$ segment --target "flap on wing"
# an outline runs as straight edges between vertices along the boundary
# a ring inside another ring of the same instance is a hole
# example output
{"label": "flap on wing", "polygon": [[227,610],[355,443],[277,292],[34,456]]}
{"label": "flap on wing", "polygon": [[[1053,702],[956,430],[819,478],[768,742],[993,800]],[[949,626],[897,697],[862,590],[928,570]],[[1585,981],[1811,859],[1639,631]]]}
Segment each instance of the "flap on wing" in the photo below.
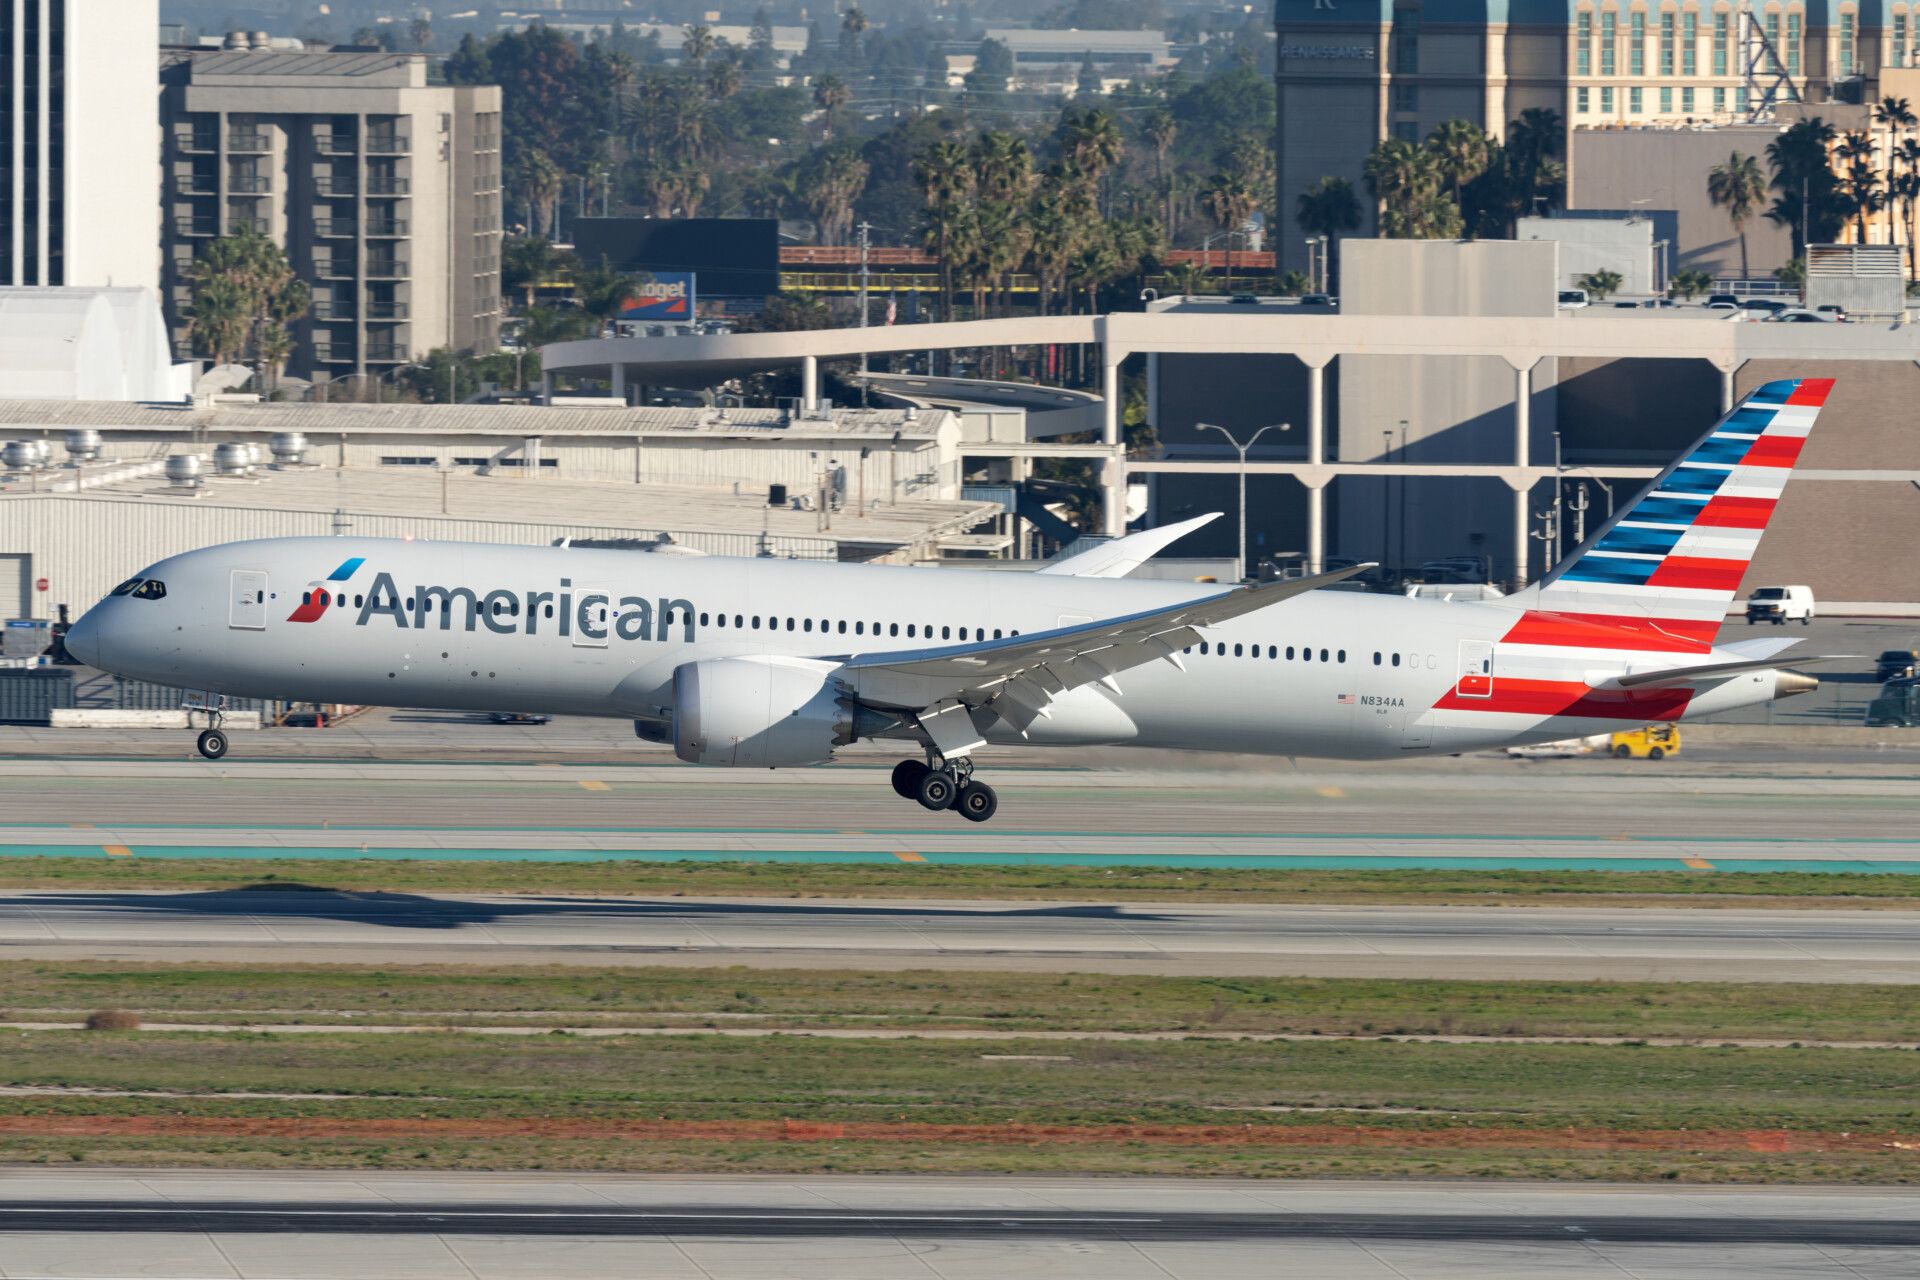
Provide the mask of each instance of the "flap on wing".
{"label": "flap on wing", "polygon": [[1221,513],[1215,512],[1174,524],[1123,536],[1097,545],[1077,554],[1044,565],[1033,572],[1040,574],[1103,578],[1121,578],[1185,535],[1219,518]]}

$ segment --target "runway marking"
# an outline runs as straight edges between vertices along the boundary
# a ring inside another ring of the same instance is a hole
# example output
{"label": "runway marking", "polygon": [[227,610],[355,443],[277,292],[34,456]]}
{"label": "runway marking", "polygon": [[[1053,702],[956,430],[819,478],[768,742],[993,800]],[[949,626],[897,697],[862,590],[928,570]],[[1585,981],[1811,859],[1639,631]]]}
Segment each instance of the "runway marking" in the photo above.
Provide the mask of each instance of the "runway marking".
{"label": "runway marking", "polygon": [[386,1219],[443,1218],[495,1220],[512,1219],[577,1219],[600,1220],[753,1222],[758,1221],[879,1223],[884,1224],[932,1223],[1024,1225],[1028,1224],[1101,1225],[1158,1225],[1165,1220],[1156,1217],[1046,1216],[990,1217],[929,1214],[792,1213],[683,1211],[676,1212],[504,1209],[475,1210],[423,1209],[377,1210],[344,1205],[327,1209],[249,1208],[204,1205],[186,1201],[162,1207],[79,1205],[75,1206],[31,1206],[0,1205],[0,1214],[97,1214],[173,1216],[200,1211],[211,1215],[328,1218],[352,1217]]}
{"label": "runway marking", "polygon": [[893,855],[902,862],[913,863],[923,863],[928,860],[922,855],[913,851],[900,851],[896,850]]}
{"label": "runway marking", "polygon": [[609,790],[608,784],[602,781],[594,780],[580,780],[578,784],[582,789],[593,791],[605,791]]}
{"label": "runway marking", "polygon": [[125,845],[119,844],[109,844],[102,846],[105,853],[110,857],[132,857],[132,850]]}
{"label": "runway marking", "polygon": [[1708,870],[1715,869],[1714,864],[1706,859],[1696,856],[1690,856],[1683,859],[1685,865],[1693,869]]}
{"label": "runway marking", "polygon": [[1332,799],[1346,799],[1346,793],[1344,789],[1337,786],[1321,786],[1315,788],[1316,793],[1323,798]]}

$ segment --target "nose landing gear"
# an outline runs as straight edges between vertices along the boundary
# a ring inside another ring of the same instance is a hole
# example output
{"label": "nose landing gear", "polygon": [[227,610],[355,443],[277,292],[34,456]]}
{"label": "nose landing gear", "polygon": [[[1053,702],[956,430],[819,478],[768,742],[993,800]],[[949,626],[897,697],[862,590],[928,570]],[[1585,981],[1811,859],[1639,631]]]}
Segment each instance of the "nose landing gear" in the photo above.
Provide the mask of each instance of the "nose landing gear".
{"label": "nose landing gear", "polygon": [[997,795],[991,787],[974,779],[971,759],[963,757],[953,760],[943,760],[938,768],[928,761],[904,760],[895,765],[891,779],[894,790],[903,798],[916,800],[925,808],[935,811],[953,809],[972,822],[985,822],[997,812]]}
{"label": "nose landing gear", "polygon": [[199,733],[196,745],[200,754],[210,760],[219,760],[227,754],[229,745],[226,735],[217,728],[210,728]]}

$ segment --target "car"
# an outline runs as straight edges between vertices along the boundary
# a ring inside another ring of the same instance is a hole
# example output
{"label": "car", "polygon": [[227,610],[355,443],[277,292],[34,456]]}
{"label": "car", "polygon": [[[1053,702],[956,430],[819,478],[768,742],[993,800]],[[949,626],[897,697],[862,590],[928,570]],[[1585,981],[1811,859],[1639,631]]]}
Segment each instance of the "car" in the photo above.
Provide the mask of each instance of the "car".
{"label": "car", "polygon": [[1909,678],[1889,682],[1882,689],[1879,695],[1870,701],[1865,713],[1865,724],[1870,727],[1912,727],[1920,723],[1920,679]]}
{"label": "car", "polygon": [[1875,682],[1882,683],[1912,677],[1920,672],[1920,650],[1908,649],[1888,649],[1880,654],[1876,663]]}
{"label": "car", "polygon": [[1813,309],[1818,312],[1829,316],[1836,321],[1845,322],[1847,318],[1847,314],[1843,305],[1831,304],[1821,304]]}
{"label": "car", "polygon": [[1717,293],[1709,296],[1705,305],[1711,309],[1723,305],[1737,308],[1741,301],[1736,295],[1729,293]]}
{"label": "car", "polygon": [[1780,299],[1752,297],[1741,301],[1739,305],[1741,310],[1760,313],[1777,314],[1788,309],[1790,304]]}
{"label": "car", "polygon": [[1809,626],[1815,615],[1815,602],[1810,587],[1803,585],[1763,586],[1753,591],[1747,600],[1746,615],[1749,626],[1765,620],[1779,626],[1795,619]]}
{"label": "car", "polygon": [[1679,305],[1672,297],[1662,297],[1645,299],[1640,305],[1647,309],[1673,309]]}
{"label": "car", "polygon": [[1617,309],[1641,309],[1641,303],[1631,300],[1618,300],[1613,303],[1613,307]]}
{"label": "car", "polygon": [[1704,308],[1710,311],[1731,312],[1738,313],[1740,309],[1737,302],[1730,299],[1721,299],[1717,298],[1706,303]]}
{"label": "car", "polygon": [[1257,295],[1250,293],[1236,293],[1231,296],[1230,301],[1231,305],[1258,305],[1259,299]]}
{"label": "car", "polygon": [[1557,309],[1574,310],[1585,308],[1590,305],[1590,297],[1585,289],[1560,289],[1557,296]]}
{"label": "car", "polygon": [[1638,729],[1612,733],[1610,741],[1610,753],[1618,759],[1641,758],[1657,761],[1679,753],[1681,749],[1681,736],[1678,726],[1671,724],[1649,725]]}
{"label": "car", "polygon": [[1328,294],[1315,292],[1301,295],[1298,305],[1307,306],[1313,305],[1330,307],[1335,305],[1335,299]]}
{"label": "car", "polygon": [[1815,311],[1802,308],[1789,308],[1775,313],[1768,318],[1769,322],[1778,323],[1836,323],[1836,317]]}
{"label": "car", "polygon": [[491,712],[488,716],[489,722],[495,724],[539,725],[549,723],[552,716],[540,713]]}

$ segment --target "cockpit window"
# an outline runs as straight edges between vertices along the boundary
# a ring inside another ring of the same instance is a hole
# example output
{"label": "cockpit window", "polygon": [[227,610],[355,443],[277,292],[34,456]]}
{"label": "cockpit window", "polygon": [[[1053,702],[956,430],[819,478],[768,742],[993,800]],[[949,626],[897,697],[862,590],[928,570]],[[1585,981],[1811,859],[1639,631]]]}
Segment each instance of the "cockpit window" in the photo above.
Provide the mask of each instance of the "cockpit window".
{"label": "cockpit window", "polygon": [[112,590],[110,596],[122,596],[130,594],[144,581],[138,578],[133,578],[122,583]]}
{"label": "cockpit window", "polygon": [[146,580],[138,583],[129,593],[134,598],[150,600],[156,600],[164,598],[167,593],[165,584],[158,580]]}

